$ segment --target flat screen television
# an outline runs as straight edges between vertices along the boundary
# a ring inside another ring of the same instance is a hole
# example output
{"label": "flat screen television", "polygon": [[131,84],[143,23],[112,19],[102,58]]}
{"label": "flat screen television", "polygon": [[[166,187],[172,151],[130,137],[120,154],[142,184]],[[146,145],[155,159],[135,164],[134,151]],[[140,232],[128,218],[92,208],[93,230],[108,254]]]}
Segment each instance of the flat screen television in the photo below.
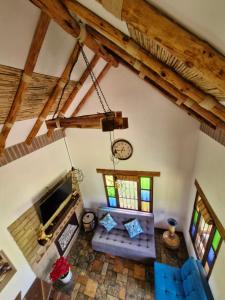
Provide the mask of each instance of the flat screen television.
{"label": "flat screen television", "polygon": [[52,216],[66,198],[71,194],[72,194],[72,178],[70,177],[67,179],[53,190],[50,195],[47,196],[41,203],[39,207],[39,211],[42,223],[45,224]]}

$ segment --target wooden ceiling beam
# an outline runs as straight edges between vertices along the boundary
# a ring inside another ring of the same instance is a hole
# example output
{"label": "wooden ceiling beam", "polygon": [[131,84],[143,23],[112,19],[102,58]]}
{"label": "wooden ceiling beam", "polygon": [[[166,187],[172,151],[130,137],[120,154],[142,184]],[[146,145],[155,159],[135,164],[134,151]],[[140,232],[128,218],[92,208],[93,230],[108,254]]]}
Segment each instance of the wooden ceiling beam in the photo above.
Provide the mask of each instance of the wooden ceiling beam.
{"label": "wooden ceiling beam", "polygon": [[86,31],[84,27],[80,24],[72,17],[67,9],[60,0],[28,0],[38,7],[47,14],[60,26],[68,33],[74,37],[79,39],[89,48],[95,53],[102,57],[102,58],[108,62],[111,62],[114,67],[118,67],[118,63],[112,55],[108,54],[106,50],[93,39]]}
{"label": "wooden ceiling beam", "polygon": [[[186,65],[190,71],[193,70],[198,70],[208,82],[212,82],[221,90],[225,93],[225,57],[204,41],[181,26],[171,19],[164,15],[157,9],[146,1],[144,0],[120,0],[116,6],[114,0],[96,0],[99,2],[108,10],[116,16],[130,25],[150,39],[155,41],[159,45],[160,45],[170,53],[176,57]],[[117,10],[113,9],[113,2]]]}
{"label": "wooden ceiling beam", "polygon": [[99,113],[91,115],[86,115],[77,117],[63,118],[58,118],[45,121],[48,129],[61,128],[82,128],[97,129],[101,129],[104,131],[111,131],[115,129],[127,129],[128,127],[128,119],[122,117],[122,113],[120,112],[113,112],[111,111],[106,114],[104,113]]}
{"label": "wooden ceiling beam", "polygon": [[17,115],[22,103],[34,70],[40,51],[42,45],[48,28],[50,22],[50,18],[43,12],[41,12],[34,34],[28,54],[24,69],[16,94],[9,112],[2,129],[0,136],[0,155],[4,151],[6,140],[14,123],[15,123]]}
{"label": "wooden ceiling beam", "polygon": [[33,139],[34,139],[43,123],[47,117],[52,107],[56,100],[62,92],[69,79],[70,75],[75,64],[77,62],[81,47],[78,41],[76,44],[70,56],[66,66],[61,76],[52,92],[44,106],[31,131],[26,139],[26,142],[28,145],[32,143]]}
{"label": "wooden ceiling beam", "polygon": [[[199,89],[189,82],[184,79],[179,75],[171,70],[171,69],[155,58],[135,42],[127,36],[107,22],[82,5],[76,1],[66,0],[61,0],[68,9],[75,14],[80,17],[91,26],[86,26],[89,33],[93,35],[94,38],[104,45],[101,35],[105,37],[116,45],[123,49],[129,54],[144,64],[149,68],[158,74],[159,76],[172,85],[183,94],[191,99],[198,104],[203,108],[213,113],[223,121],[225,121],[225,107],[219,103],[218,103],[216,99]],[[179,102],[182,104],[182,101]]]}
{"label": "wooden ceiling beam", "polygon": [[175,105],[181,106],[176,103],[180,100],[189,112],[191,110],[197,114],[203,117],[206,121],[210,123],[215,127],[219,127],[225,129],[225,123],[218,118],[212,113],[206,110],[200,106],[195,102],[188,97],[184,95],[172,85],[166,81],[162,78],[156,73],[139,61],[111,42],[102,36],[101,41],[102,43],[107,46],[107,48],[112,50],[115,54],[137,71],[138,75],[143,79],[146,77],[148,78],[168,94],[172,96],[176,99]]}
{"label": "wooden ceiling beam", "polygon": [[[73,117],[77,116],[80,111],[83,107],[91,95],[95,90],[95,86],[93,83],[92,85],[87,92],[78,105],[75,109],[73,113],[72,112],[72,117]],[[102,82],[101,81],[108,72],[111,67],[111,64],[109,63],[107,63],[97,78],[98,83]]]}

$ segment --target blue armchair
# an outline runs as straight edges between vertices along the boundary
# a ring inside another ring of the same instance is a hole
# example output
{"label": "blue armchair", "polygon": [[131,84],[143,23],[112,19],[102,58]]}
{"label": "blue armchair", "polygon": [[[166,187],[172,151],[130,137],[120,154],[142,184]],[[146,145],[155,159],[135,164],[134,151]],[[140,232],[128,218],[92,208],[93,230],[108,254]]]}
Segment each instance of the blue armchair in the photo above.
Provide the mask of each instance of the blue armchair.
{"label": "blue armchair", "polygon": [[200,261],[196,260],[191,256],[184,264],[181,268],[177,268],[164,264],[156,262],[154,264],[155,291],[155,299],[158,300],[214,300],[208,283],[206,279],[206,275]]}

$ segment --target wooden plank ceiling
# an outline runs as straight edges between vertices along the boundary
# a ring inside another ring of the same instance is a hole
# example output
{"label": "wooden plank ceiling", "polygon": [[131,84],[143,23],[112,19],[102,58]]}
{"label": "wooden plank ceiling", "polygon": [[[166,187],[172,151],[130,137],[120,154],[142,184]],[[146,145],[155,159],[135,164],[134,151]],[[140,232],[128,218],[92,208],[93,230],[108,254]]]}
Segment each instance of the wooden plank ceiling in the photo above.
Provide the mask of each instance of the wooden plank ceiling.
{"label": "wooden plank ceiling", "polygon": [[[96,54],[91,63],[92,68],[96,65],[101,56],[107,63],[105,68],[99,76],[99,80],[106,75],[110,67],[117,67],[119,62],[124,64],[146,81],[156,86],[167,95],[169,100],[196,118],[202,123],[206,123],[215,128],[225,129],[225,108],[221,102],[225,100],[225,57],[211,46],[163,14],[144,0],[95,0],[101,3],[103,7],[119,19],[126,22],[129,33],[129,37],[114,27],[104,19],[98,16],[86,7],[74,0],[29,0],[35,5],[40,8],[42,12],[36,29],[27,60],[27,65],[32,60],[31,66],[28,71],[25,65],[22,79],[20,70],[12,70],[17,80],[10,85],[10,80],[6,85],[5,93],[12,93],[8,97],[9,101],[8,108],[4,100],[0,109],[5,109],[0,121],[4,124],[0,137],[0,152],[4,149],[6,139],[16,119],[18,120],[39,115],[34,127],[26,139],[26,143],[31,143],[48,115],[53,112],[58,101],[59,95],[66,84],[66,88],[59,111],[58,116],[63,117],[87,78],[89,71],[85,70],[78,82],[69,81],[69,74],[76,63],[81,48],[84,44]],[[64,30],[75,38],[75,48],[60,79],[40,74],[32,74],[50,19],[54,20]],[[78,105],[73,114],[75,117],[94,90],[93,85]],[[31,112],[28,106],[28,99],[31,104],[34,97],[40,98],[38,109]],[[46,87],[38,95],[34,87],[38,82]],[[11,72],[6,66],[0,66],[0,81],[5,72]],[[51,134],[52,128],[47,132]]]}

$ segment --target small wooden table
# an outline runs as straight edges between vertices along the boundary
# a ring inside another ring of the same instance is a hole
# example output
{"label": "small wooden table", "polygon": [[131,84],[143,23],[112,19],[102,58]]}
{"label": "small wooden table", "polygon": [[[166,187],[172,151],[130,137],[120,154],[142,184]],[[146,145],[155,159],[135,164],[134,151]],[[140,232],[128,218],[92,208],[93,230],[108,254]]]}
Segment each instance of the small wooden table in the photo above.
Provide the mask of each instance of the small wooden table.
{"label": "small wooden table", "polygon": [[180,244],[180,240],[179,236],[175,233],[174,234],[172,237],[169,231],[165,231],[163,234],[163,241],[165,245],[167,248],[175,250],[179,248]]}

